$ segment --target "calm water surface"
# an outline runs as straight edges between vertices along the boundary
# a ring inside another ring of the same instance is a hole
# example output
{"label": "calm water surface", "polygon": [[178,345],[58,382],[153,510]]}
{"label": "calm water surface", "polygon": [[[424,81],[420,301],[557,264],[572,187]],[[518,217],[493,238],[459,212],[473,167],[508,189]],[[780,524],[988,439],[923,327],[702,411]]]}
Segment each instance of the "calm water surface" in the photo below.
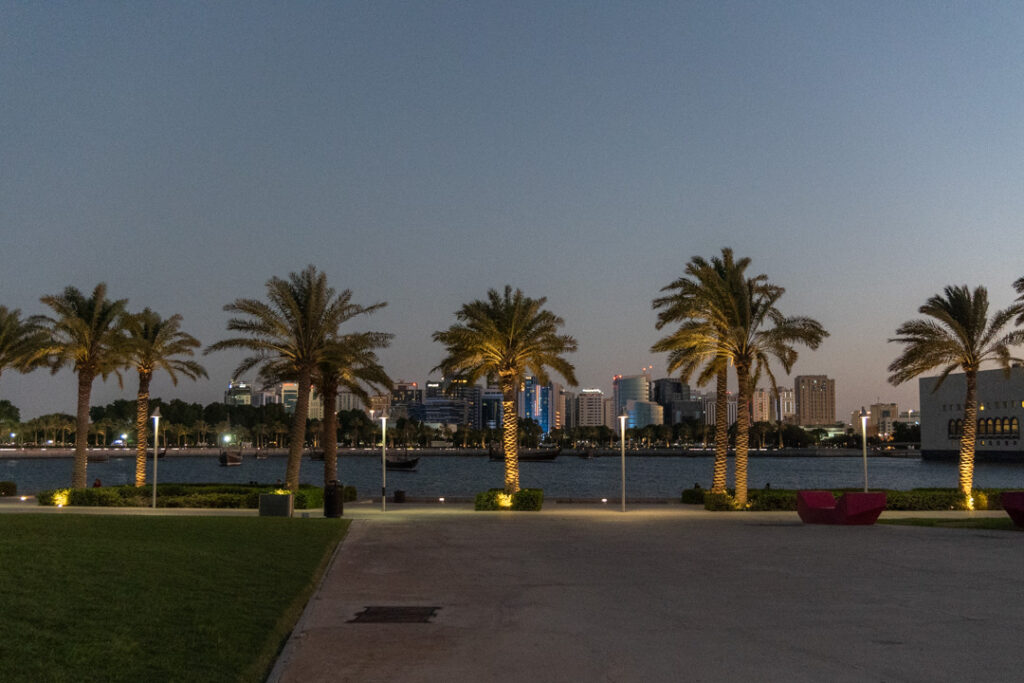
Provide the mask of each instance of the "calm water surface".
{"label": "calm water surface", "polygon": [[[503,483],[502,463],[479,456],[424,455],[415,472],[387,471],[387,491],[403,490],[412,497],[466,497]],[[617,498],[620,490],[620,460],[616,457],[601,457],[588,460],[565,454],[553,462],[521,462],[521,486],[543,488],[550,497]],[[860,457],[757,457],[749,460],[749,487],[804,488],[859,487],[863,485],[863,465]],[[626,456],[627,498],[673,498],[696,483],[706,488],[710,486],[712,457]],[[173,456],[160,459],[158,477],[160,482],[197,483],[201,482],[258,483],[273,484],[284,479],[286,458],[280,456],[259,460],[249,457],[238,467],[220,467],[216,456]],[[928,487],[954,488],[957,478],[955,463],[879,457],[869,459],[869,483],[872,488],[905,489]],[[71,458],[0,458],[0,479],[17,482],[19,493],[29,494],[69,485],[72,465]],[[343,484],[356,486],[361,496],[379,496],[381,477],[379,456],[343,454],[339,459],[339,476]],[[975,485],[979,487],[1024,488],[1024,464],[983,463],[976,466]],[[106,462],[88,463],[88,481],[98,478],[107,486],[133,482],[134,457],[112,457]],[[323,485],[323,462],[302,461],[301,482]],[[730,486],[732,481],[733,461],[729,460]]]}

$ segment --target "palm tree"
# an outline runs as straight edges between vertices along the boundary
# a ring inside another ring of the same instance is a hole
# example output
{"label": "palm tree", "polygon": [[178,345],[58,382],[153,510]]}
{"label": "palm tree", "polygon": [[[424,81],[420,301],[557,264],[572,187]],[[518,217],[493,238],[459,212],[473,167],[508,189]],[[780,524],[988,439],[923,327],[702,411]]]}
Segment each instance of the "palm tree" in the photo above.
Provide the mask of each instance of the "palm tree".
{"label": "palm tree", "polygon": [[317,366],[326,355],[331,341],[338,335],[340,325],[355,316],[372,312],[386,304],[380,303],[366,307],[352,303],[350,289],[337,294],[327,284],[326,276],[311,265],[299,273],[291,273],[288,280],[275,277],[267,282],[268,303],[252,299],[239,299],[225,306],[225,310],[243,316],[230,319],[226,328],[246,335],[220,341],[207,348],[204,353],[229,349],[244,349],[255,353],[240,363],[234,376],[239,376],[259,365],[264,377],[286,378],[298,382],[298,394],[290,432],[289,456],[286,471],[286,486],[293,492],[297,491],[312,379]]}
{"label": "palm tree", "polygon": [[207,436],[210,429],[208,423],[202,420],[198,420],[193,423],[192,428],[196,435],[196,446],[205,446],[207,441]]}
{"label": "palm tree", "polygon": [[146,477],[147,423],[149,416],[149,389],[154,371],[164,369],[176,386],[178,373],[193,380],[207,376],[206,370],[194,360],[180,358],[180,356],[192,356],[195,349],[201,345],[197,339],[180,330],[182,315],[176,314],[165,320],[149,308],[145,308],[141,313],[125,315],[122,323],[128,337],[127,346],[129,365],[135,368],[138,374],[138,385],[135,427],[136,433],[136,459],[135,486],[144,486]]}
{"label": "palm tree", "polygon": [[[749,278],[743,274],[750,259],[732,260],[732,250],[725,248],[721,259],[716,258],[709,264],[695,257],[686,273],[695,280],[679,279],[668,287],[680,290],[677,295],[654,301],[655,307],[666,307],[658,321],[659,326],[684,316],[684,321],[677,332],[659,341],[651,350],[670,351],[670,370],[680,368],[685,379],[703,363],[706,367],[700,376],[706,380],[713,369],[721,388],[723,367],[726,361],[735,366],[737,379],[737,414],[735,476],[735,501],[742,508],[747,501],[747,460],[749,443],[751,379],[763,371],[775,382],[768,363],[770,358],[776,358],[788,373],[798,355],[793,345],[799,343],[815,349],[828,334],[818,322],[808,317],[785,317],[775,306],[786,290],[770,283],[764,274]],[[716,413],[716,462],[719,452],[720,418]]]}
{"label": "palm tree", "polygon": [[88,298],[75,287],[67,287],[62,294],[45,296],[40,300],[54,311],[55,318],[45,318],[49,328],[49,337],[44,350],[54,373],[64,366],[71,366],[78,377],[75,453],[72,476],[72,488],[86,487],[87,446],[91,389],[94,380],[98,375],[104,379],[112,373],[120,377],[119,370],[124,364],[124,338],[121,332],[120,321],[127,299],[111,300],[107,298],[106,285],[100,282]]}
{"label": "palm tree", "polygon": [[682,379],[688,382],[699,368],[704,367],[697,375],[697,385],[704,386],[714,376],[716,384],[714,455],[711,493],[725,493],[727,484],[728,422],[728,370],[730,359],[720,343],[730,327],[728,294],[729,282],[744,278],[744,273],[750,262],[749,258],[734,259],[731,248],[723,248],[721,257],[713,257],[710,262],[696,255],[685,267],[685,275],[662,288],[662,292],[671,291],[675,293],[655,299],[652,304],[653,309],[661,309],[655,328],[661,329],[667,325],[680,323],[678,330],[654,343],[651,352],[669,352],[668,373],[679,371]]}
{"label": "palm tree", "polygon": [[0,306],[0,376],[6,369],[13,369],[25,373],[39,364],[47,344],[47,335],[42,325],[43,319],[36,315],[23,320],[20,316],[20,310]]}
{"label": "palm tree", "polygon": [[448,354],[437,368],[447,376],[458,376],[471,384],[482,377],[498,382],[502,392],[502,419],[504,458],[504,487],[507,494],[519,491],[519,475],[516,402],[519,390],[527,372],[533,375],[539,384],[548,384],[547,366],[556,371],[572,386],[577,385],[573,367],[562,355],[577,350],[577,341],[571,336],[557,334],[558,328],[564,325],[563,319],[544,309],[546,298],[532,299],[506,285],[503,294],[494,289],[489,290],[486,301],[476,300],[463,306],[455,315],[459,323],[433,334],[433,340],[446,346]]}
{"label": "palm tree", "polygon": [[890,382],[896,386],[927,371],[942,368],[934,389],[938,389],[950,373],[959,367],[964,373],[966,388],[964,405],[963,432],[960,440],[958,474],[958,485],[970,510],[973,506],[972,493],[977,419],[977,373],[983,363],[994,360],[1009,377],[1011,362],[1022,362],[1010,354],[1009,347],[1024,342],[1024,331],[1003,332],[1015,316],[1024,316],[1024,304],[1019,303],[998,311],[988,318],[989,303],[987,289],[979,285],[972,293],[966,285],[945,287],[942,295],[933,295],[917,310],[929,318],[906,321],[895,331],[898,336],[888,341],[905,344],[902,354],[889,365]]}
{"label": "palm tree", "polygon": [[324,418],[322,422],[322,439],[325,466],[324,471],[325,484],[337,480],[337,435],[338,431],[337,398],[339,389],[343,388],[360,398],[368,407],[370,398],[366,386],[376,390],[393,388],[393,382],[379,363],[375,350],[388,347],[393,335],[378,332],[344,334],[333,340],[317,366],[314,382],[323,398],[324,406]]}

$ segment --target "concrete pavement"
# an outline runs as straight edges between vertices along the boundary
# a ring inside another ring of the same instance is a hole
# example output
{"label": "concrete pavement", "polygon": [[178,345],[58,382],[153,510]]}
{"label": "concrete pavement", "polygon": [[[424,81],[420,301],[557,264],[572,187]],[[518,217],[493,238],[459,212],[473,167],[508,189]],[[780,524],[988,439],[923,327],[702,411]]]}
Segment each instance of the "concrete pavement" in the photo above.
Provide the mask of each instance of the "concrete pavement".
{"label": "concrete pavement", "polygon": [[[802,525],[794,513],[710,513],[675,505],[634,508],[625,514],[607,508],[549,505],[541,513],[474,513],[465,506],[392,506],[383,514],[376,505],[347,505],[345,515],[354,519],[350,532],[272,672],[271,681],[720,681],[727,680],[866,681],[1019,680],[1024,674],[1018,639],[1024,628],[1024,533],[884,526],[834,527]],[[350,620],[368,606],[438,606],[430,623],[354,623]],[[935,516],[940,513],[902,513],[906,516]]]}

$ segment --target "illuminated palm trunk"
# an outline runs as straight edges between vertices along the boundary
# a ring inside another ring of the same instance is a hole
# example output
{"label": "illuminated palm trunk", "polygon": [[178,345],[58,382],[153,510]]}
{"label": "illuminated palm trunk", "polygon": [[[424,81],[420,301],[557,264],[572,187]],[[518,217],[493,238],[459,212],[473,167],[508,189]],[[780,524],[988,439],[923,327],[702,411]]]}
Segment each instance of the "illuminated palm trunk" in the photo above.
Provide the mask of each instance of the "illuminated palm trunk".
{"label": "illuminated palm trunk", "polygon": [[518,450],[518,416],[516,408],[516,384],[511,381],[504,381],[502,385],[503,398],[502,403],[502,424],[504,459],[504,488],[506,493],[511,495],[519,491],[519,473]]}
{"label": "illuminated palm trunk", "polygon": [[960,441],[960,446],[958,470],[958,487],[965,497],[969,509],[973,509],[973,500],[971,496],[973,485],[973,478],[977,422],[976,381],[976,370],[965,370],[966,390],[964,413],[964,426]]}
{"label": "illuminated palm trunk", "polygon": [[326,484],[337,480],[337,385],[327,385],[321,388],[324,406],[324,418],[322,424],[322,440],[324,455],[324,480]]}
{"label": "illuminated palm trunk", "polygon": [[727,477],[728,427],[727,376],[727,368],[723,368],[718,374],[716,380],[715,452],[713,466],[712,493],[726,493]]}
{"label": "illuminated palm trunk", "polygon": [[311,382],[311,375],[309,370],[305,370],[300,373],[298,380],[298,394],[290,432],[289,452],[286,470],[286,487],[293,493],[297,493],[299,488],[299,478],[302,453],[304,449]]}
{"label": "illuminated palm trunk", "polygon": [[150,381],[152,376],[151,371],[139,370],[139,386],[137,396],[137,406],[135,426],[136,430],[135,486],[139,487],[145,485],[146,475],[147,425],[148,418],[149,392]]}
{"label": "illuminated palm trunk", "polygon": [[737,364],[736,368],[738,384],[737,409],[737,420],[735,466],[735,498],[737,505],[741,508],[745,508],[747,503],[748,483],[748,455],[750,418],[748,402],[749,369],[746,365]]}
{"label": "illuminated palm trunk", "polygon": [[91,390],[93,376],[89,371],[81,370],[79,374],[78,385],[75,450],[71,486],[75,488],[85,488],[87,472],[87,452],[89,428],[89,413]]}

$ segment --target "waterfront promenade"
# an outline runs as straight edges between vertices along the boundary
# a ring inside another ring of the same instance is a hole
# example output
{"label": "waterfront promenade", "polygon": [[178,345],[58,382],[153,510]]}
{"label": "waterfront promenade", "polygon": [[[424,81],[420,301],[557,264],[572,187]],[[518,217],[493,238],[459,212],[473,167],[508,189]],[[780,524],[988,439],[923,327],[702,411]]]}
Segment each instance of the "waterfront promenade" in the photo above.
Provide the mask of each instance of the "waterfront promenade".
{"label": "waterfront promenade", "polygon": [[[624,514],[599,507],[549,505],[540,513],[474,513],[464,506],[393,506],[383,514],[377,505],[349,505],[352,529],[279,659],[271,681],[725,681],[734,680],[873,681],[1018,680],[1021,676],[1018,635],[1024,628],[1024,594],[1019,585],[1024,533],[894,526],[832,527],[801,525],[795,513],[710,513],[681,506],[634,508]],[[438,607],[430,623],[352,623],[357,614],[369,606]],[[1004,513],[885,513],[889,516],[998,516]]]}

